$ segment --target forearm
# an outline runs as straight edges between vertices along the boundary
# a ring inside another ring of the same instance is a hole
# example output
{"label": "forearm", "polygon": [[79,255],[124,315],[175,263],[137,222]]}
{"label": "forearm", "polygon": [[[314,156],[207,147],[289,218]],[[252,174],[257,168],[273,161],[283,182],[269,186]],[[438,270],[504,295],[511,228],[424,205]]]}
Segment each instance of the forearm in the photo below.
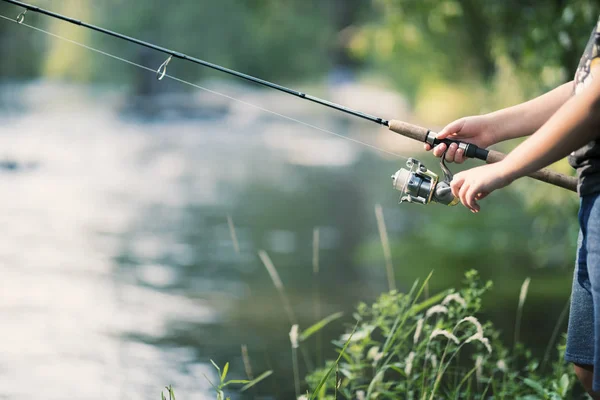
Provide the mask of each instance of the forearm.
{"label": "forearm", "polygon": [[580,94],[571,98],[534,134],[510,153],[503,162],[507,169],[506,174],[512,180],[536,171],[566,156],[575,150],[595,139],[600,131],[600,82],[593,82],[592,86],[587,88]]}
{"label": "forearm", "polygon": [[489,122],[494,133],[495,142],[499,142],[511,139],[530,135],[537,131],[560,107],[568,101],[572,94],[573,82],[571,81],[562,85],[547,93],[536,98],[521,104],[507,108],[485,115]]}

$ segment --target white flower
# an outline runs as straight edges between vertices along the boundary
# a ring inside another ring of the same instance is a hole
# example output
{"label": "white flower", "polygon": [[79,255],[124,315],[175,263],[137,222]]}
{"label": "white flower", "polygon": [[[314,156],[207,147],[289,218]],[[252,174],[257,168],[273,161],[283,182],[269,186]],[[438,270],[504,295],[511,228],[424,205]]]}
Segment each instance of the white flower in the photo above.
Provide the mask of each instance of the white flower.
{"label": "white flower", "polygon": [[405,361],[405,370],[406,375],[410,375],[411,373],[413,363],[415,355],[415,351],[411,351]]}
{"label": "white flower", "polygon": [[372,346],[367,353],[367,359],[373,359],[375,356],[379,351],[379,347],[377,346]]}
{"label": "white flower", "polygon": [[462,323],[465,322],[470,322],[472,325],[476,327],[477,333],[475,334],[483,336],[483,330],[482,326],[476,318],[472,316],[468,316],[462,319],[456,324],[455,329]]}
{"label": "white flower", "polygon": [[375,326],[369,325],[365,325],[361,330],[354,332],[354,334],[347,333],[341,336],[340,338],[342,341],[346,341],[350,340],[352,342],[356,342],[364,339],[368,337],[375,328]]}
{"label": "white flower", "polygon": [[439,329],[435,329],[431,334],[429,340],[431,340],[439,336],[443,336],[450,340],[452,340],[455,344],[459,345],[459,341],[457,337],[451,333],[446,330]]}
{"label": "white flower", "polygon": [[383,356],[383,352],[379,352],[379,347],[377,346],[375,346],[370,348],[367,354],[367,359],[372,359],[376,364]]}
{"label": "white flower", "polygon": [[499,360],[496,365],[499,370],[503,372],[506,372],[507,368],[506,364],[504,360]]}
{"label": "white flower", "polygon": [[435,305],[428,309],[426,313],[426,318],[427,318],[434,314],[447,314],[448,312],[448,308],[442,305]]}
{"label": "white flower", "polygon": [[308,396],[306,395],[302,395],[296,400],[309,400]]}
{"label": "white flower", "polygon": [[480,333],[476,333],[470,337],[465,341],[465,343],[469,343],[473,341],[478,341],[484,345],[489,353],[491,354],[492,350],[491,346],[488,339],[484,337]]}
{"label": "white flower", "polygon": [[296,324],[294,324],[291,329],[289,333],[290,341],[293,349],[294,348],[298,348],[299,346],[298,340],[299,336],[299,326]]}
{"label": "white flower", "polygon": [[463,308],[466,307],[466,303],[464,299],[458,293],[454,293],[446,296],[443,300],[441,304],[443,305],[447,305],[452,301],[454,301],[461,305]]}
{"label": "white flower", "polygon": [[361,390],[360,390],[356,392],[356,396],[357,400],[364,400],[366,399],[365,395],[365,391]]}
{"label": "white flower", "polygon": [[420,319],[419,319],[417,323],[413,341],[415,345],[418,341],[421,333],[424,321],[424,319],[422,318]]}
{"label": "white flower", "polygon": [[476,369],[476,378],[478,382],[480,382],[482,377],[482,372],[483,358],[480,354],[479,356],[477,356],[475,365]]}

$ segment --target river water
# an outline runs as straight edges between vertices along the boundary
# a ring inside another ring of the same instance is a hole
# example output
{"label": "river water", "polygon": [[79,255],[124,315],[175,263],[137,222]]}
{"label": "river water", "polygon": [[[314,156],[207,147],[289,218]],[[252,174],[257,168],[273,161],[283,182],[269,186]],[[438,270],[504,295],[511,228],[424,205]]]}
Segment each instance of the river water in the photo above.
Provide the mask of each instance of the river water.
{"label": "river water", "polygon": [[[191,97],[203,114],[194,119],[183,119],[167,110],[151,121],[121,115],[127,99],[111,92],[93,92],[74,86],[39,83],[4,89],[4,110],[0,117],[0,224],[2,232],[0,246],[0,399],[158,399],[161,386],[173,383],[180,399],[214,398],[204,374],[214,381],[217,377],[206,359],[239,352],[239,344],[207,341],[201,346],[188,340],[171,340],[185,325],[193,338],[205,326],[220,326],[218,337],[237,329],[244,339],[244,325],[228,326],[228,310],[251,291],[252,273],[269,285],[255,258],[256,246],[282,256],[310,252],[310,245],[302,245],[300,233],[284,227],[264,228],[264,238],[258,240],[252,228],[244,228],[243,219],[254,211],[235,195],[250,182],[278,187],[283,193],[301,192],[308,179],[293,172],[321,168],[336,174],[356,164],[364,152],[361,147],[247,108],[213,99]],[[335,250],[346,233],[324,225],[322,247]],[[240,255],[235,253],[226,220],[228,213],[239,218]],[[247,99],[291,109],[285,102],[261,94]],[[332,118],[317,117],[319,122],[333,128]],[[256,197],[268,209],[269,193]],[[235,263],[238,267],[220,270]]]}

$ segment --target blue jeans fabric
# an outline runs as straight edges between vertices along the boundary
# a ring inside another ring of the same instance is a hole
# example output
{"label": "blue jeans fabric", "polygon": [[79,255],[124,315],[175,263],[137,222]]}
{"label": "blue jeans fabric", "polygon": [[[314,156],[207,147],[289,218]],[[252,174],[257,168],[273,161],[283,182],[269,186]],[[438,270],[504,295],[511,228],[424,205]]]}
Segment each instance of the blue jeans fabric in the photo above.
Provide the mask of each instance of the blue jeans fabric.
{"label": "blue jeans fabric", "polygon": [[600,200],[598,200],[600,193],[595,193],[581,197],[579,216],[580,228],[576,261],[572,289],[565,360],[571,362],[579,364],[594,365],[593,390],[600,391]]}

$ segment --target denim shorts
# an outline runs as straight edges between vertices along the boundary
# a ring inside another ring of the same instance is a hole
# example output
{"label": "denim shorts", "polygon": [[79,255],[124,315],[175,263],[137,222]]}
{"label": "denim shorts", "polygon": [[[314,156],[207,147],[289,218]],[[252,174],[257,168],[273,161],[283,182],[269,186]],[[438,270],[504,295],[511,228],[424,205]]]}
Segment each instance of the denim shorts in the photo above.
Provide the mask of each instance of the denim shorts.
{"label": "denim shorts", "polygon": [[600,193],[582,196],[579,211],[579,220],[580,228],[576,261],[575,265],[569,317],[567,343],[565,354],[565,360],[573,363],[597,366],[594,370],[593,385],[593,391],[600,391],[600,200],[598,200]]}

